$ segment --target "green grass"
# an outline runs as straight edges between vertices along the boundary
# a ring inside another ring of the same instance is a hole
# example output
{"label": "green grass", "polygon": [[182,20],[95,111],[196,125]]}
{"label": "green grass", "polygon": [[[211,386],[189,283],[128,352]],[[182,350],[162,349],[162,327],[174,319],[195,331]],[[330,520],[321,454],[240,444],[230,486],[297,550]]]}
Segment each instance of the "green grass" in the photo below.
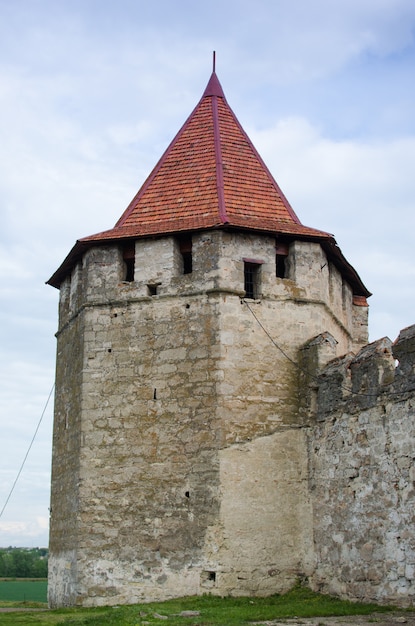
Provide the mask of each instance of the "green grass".
{"label": "green grass", "polygon": [[[50,626],[54,625],[77,626],[139,626],[143,624],[167,624],[171,626],[228,626],[249,624],[249,622],[291,617],[323,617],[339,615],[367,615],[374,612],[389,611],[390,607],[380,607],[376,605],[353,603],[314,593],[307,588],[298,586],[288,593],[264,598],[222,598],[211,596],[191,597],[172,600],[166,602],[116,607],[103,607],[91,609],[69,609],[40,612],[10,613],[0,613],[0,625]],[[198,611],[200,615],[192,617],[180,617],[181,611]],[[166,619],[157,618],[155,614],[165,616]]]}
{"label": "green grass", "polygon": [[18,579],[10,580],[4,579],[0,581],[0,601],[9,601],[26,602],[30,601],[39,602],[47,602],[47,579],[41,579],[36,580],[32,579]]}

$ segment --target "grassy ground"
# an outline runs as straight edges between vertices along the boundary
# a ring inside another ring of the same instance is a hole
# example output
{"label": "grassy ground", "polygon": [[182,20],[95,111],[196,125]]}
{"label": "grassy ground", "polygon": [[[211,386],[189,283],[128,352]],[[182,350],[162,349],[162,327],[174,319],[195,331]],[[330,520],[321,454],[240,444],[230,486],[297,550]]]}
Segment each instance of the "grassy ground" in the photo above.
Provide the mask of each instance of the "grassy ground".
{"label": "grassy ground", "polygon": [[47,602],[47,579],[0,579],[0,601],[9,601],[26,602],[30,601],[39,602]]}
{"label": "grassy ground", "polygon": [[[253,621],[277,619],[287,617],[303,617],[343,615],[367,615],[375,611],[388,611],[390,608],[347,602],[317,594],[304,587],[297,587],[288,593],[280,596],[276,595],[266,598],[220,598],[212,596],[190,597],[159,603],[89,609],[70,609],[47,611],[27,611],[20,613],[0,613],[0,626],[16,625],[25,626],[52,626],[56,625],[75,626],[136,626],[168,623],[169,626],[241,626]],[[192,611],[191,615],[179,615],[184,611]]]}

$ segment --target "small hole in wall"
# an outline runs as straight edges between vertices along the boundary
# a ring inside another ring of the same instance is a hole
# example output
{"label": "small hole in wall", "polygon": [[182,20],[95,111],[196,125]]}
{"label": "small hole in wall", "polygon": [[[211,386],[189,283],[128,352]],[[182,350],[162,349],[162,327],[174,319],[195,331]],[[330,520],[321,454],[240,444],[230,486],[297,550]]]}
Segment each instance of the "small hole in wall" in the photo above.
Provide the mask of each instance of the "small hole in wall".
{"label": "small hole in wall", "polygon": [[204,571],[202,572],[201,573],[200,581],[202,585],[203,586],[208,587],[212,587],[215,585],[216,579],[216,572],[214,571]]}
{"label": "small hole in wall", "polygon": [[111,353],[112,351],[112,349],[110,348],[108,348],[108,353]]}
{"label": "small hole in wall", "polygon": [[156,400],[157,398],[157,392],[156,388],[154,388],[153,395],[153,399]]}
{"label": "small hole in wall", "polygon": [[185,497],[188,498],[190,498],[190,492],[188,491],[185,492]]}
{"label": "small hole in wall", "polygon": [[189,309],[190,308],[190,304],[187,303],[185,306],[186,309]]}

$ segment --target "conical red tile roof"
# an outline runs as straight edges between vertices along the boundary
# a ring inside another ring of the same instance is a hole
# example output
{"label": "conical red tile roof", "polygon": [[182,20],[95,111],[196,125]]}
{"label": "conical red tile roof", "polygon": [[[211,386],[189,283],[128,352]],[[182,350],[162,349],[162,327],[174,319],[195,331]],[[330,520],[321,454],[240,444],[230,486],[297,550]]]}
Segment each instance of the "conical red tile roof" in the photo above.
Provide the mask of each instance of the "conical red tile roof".
{"label": "conical red tile roof", "polygon": [[331,235],[303,226],[238,121],[227,102],[217,76],[214,71],[200,101],[113,229],[83,239],[83,241],[99,241],[219,227],[224,225],[255,230],[324,237]]}
{"label": "conical red tile roof", "polygon": [[304,226],[297,216],[241,126],[226,100],[217,75],[213,72],[201,99],[126,210],[113,228],[79,240],[65,261],[48,282],[56,287],[86,248],[99,243],[159,235],[217,228],[227,228],[259,231],[305,239],[317,239],[352,278],[352,284],[358,283],[360,295],[369,295],[355,272],[343,257],[332,236],[328,233]]}

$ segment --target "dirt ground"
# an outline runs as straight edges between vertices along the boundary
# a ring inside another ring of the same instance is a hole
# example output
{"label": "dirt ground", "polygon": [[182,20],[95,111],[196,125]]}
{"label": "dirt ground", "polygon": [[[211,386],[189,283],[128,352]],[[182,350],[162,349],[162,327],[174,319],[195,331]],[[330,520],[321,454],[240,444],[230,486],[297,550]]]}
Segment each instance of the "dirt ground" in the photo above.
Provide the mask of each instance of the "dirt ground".
{"label": "dirt ground", "polygon": [[262,626],[356,626],[397,626],[400,624],[406,624],[406,626],[415,626],[415,612],[410,612],[396,611],[398,612],[378,613],[362,616],[323,617],[309,618],[296,618],[258,622],[255,623]]}
{"label": "dirt ground", "polygon": [[[310,618],[299,618],[281,619],[269,621],[253,622],[253,625],[262,626],[398,626],[403,623],[407,626],[415,626],[415,612],[395,611],[397,612],[379,613],[375,613],[363,616],[320,617]],[[0,608],[0,613],[5,612],[15,612],[46,611],[49,609],[33,609],[11,608]]]}

